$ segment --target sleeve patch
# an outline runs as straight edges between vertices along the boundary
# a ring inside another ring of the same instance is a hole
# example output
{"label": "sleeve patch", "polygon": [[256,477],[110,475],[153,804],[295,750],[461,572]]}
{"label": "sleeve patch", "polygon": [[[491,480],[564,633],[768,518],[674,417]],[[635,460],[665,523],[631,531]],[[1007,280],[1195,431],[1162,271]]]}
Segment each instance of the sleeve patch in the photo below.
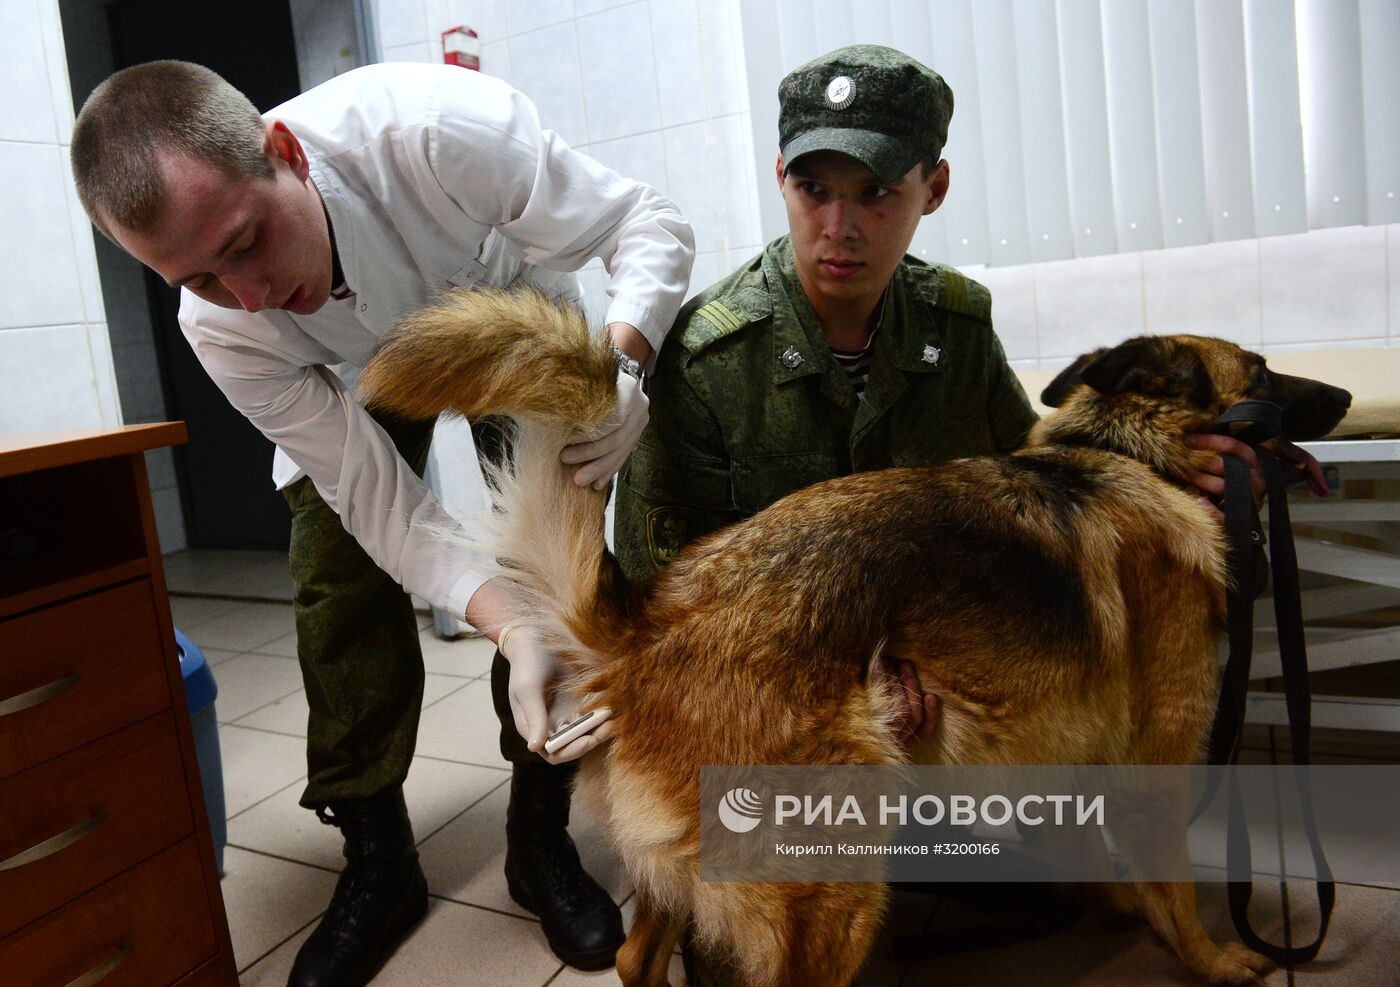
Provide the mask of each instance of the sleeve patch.
{"label": "sleeve patch", "polygon": [[705,531],[702,515],[697,511],[685,507],[668,506],[650,509],[644,518],[648,556],[653,565],[659,568],[666,565],[689,543]]}

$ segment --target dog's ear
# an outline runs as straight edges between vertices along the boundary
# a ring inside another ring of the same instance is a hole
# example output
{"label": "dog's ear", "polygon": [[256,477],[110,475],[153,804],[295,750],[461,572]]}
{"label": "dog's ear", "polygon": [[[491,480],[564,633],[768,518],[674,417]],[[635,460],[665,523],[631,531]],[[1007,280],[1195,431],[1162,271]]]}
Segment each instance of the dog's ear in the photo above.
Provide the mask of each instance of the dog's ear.
{"label": "dog's ear", "polygon": [[1209,409],[1214,397],[1214,386],[1204,360],[1194,347],[1182,341],[1190,337],[1140,337],[1131,339],[1100,355],[1080,372],[1082,380],[1101,393],[1109,396],[1133,392],[1148,394],[1161,399],[1176,400],[1200,409]]}
{"label": "dog's ear", "polygon": [[1081,380],[1104,395],[1116,395],[1139,389],[1150,373],[1151,353],[1150,340],[1139,338],[1127,341],[1107,351],[1101,350],[1094,354],[1092,359],[1081,371]]}
{"label": "dog's ear", "polygon": [[1040,402],[1048,407],[1060,407],[1070,394],[1081,382],[1081,372],[1086,365],[1108,350],[1105,346],[1092,352],[1079,356],[1073,363],[1058,374],[1041,392]]}

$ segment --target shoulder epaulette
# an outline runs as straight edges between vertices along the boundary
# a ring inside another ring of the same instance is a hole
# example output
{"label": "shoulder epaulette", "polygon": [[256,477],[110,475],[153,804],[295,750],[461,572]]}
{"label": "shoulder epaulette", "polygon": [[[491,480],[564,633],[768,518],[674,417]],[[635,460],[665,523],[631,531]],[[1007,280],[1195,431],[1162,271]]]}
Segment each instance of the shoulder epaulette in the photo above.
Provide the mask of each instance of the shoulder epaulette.
{"label": "shoulder epaulette", "polygon": [[722,300],[717,299],[702,306],[693,312],[682,333],[681,338],[684,346],[693,353],[742,328],[750,322],[749,318],[729,306]]}
{"label": "shoulder epaulette", "polygon": [[982,284],[965,276],[954,268],[940,265],[935,268],[938,277],[939,285],[934,304],[939,308],[965,315],[987,322],[991,320],[991,294]]}

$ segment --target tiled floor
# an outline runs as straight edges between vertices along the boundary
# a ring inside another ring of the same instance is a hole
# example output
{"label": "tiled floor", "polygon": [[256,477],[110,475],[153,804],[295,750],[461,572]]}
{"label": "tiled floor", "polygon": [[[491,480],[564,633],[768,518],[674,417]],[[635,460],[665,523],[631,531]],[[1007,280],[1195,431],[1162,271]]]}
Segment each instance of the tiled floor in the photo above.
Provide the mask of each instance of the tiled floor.
{"label": "tiled floor", "polygon": [[[222,883],[242,985],[282,987],[296,951],[325,909],[340,863],[338,833],[296,805],[304,779],[305,701],[297,665],[290,603],[290,585],[284,557],[269,553],[185,552],[166,558],[176,624],[204,651],[216,675],[229,837]],[[580,987],[618,983],[613,971],[587,975],[562,966],[548,950],[536,920],[509,900],[502,875],[508,767],[499,755],[487,678],[492,648],[482,640],[439,641],[423,615],[420,619],[427,675],[418,751],[405,789],[432,898],[428,917],[388,962],[374,984],[401,987],[488,985],[492,987]],[[911,964],[895,961],[892,942],[897,935],[932,931],[957,939],[960,930],[991,919],[958,901],[898,891],[887,928],[859,982],[866,987],[906,987],[910,985],[1161,985],[1195,983],[1145,931],[1110,929],[1086,918],[1060,933],[1016,945],[940,956]],[[1265,980],[1270,985],[1389,985],[1400,981],[1400,891],[1344,884],[1322,957],[1298,971],[1276,971]],[[572,829],[589,868],[630,913],[632,888],[594,820],[577,811]],[[1257,885],[1252,913],[1263,934],[1281,941],[1284,927],[1280,885]],[[1216,937],[1233,937],[1221,884],[1200,885],[1203,917]],[[1310,886],[1289,886],[1292,929],[1309,928]],[[677,960],[671,982],[682,982]]]}

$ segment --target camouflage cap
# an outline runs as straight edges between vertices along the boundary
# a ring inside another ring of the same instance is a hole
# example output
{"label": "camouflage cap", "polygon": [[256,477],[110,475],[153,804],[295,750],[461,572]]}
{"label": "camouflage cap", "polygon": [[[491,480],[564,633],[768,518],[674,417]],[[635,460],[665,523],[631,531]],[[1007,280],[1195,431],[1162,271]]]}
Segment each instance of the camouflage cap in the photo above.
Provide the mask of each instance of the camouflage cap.
{"label": "camouflage cap", "polygon": [[779,138],[785,169],[803,154],[825,150],[842,152],[864,163],[881,181],[898,182],[924,155],[931,154],[937,160],[946,141],[948,125],[953,111],[953,94],[940,75],[909,56],[886,46],[856,45],[834,50],[792,71],[779,85]]}

